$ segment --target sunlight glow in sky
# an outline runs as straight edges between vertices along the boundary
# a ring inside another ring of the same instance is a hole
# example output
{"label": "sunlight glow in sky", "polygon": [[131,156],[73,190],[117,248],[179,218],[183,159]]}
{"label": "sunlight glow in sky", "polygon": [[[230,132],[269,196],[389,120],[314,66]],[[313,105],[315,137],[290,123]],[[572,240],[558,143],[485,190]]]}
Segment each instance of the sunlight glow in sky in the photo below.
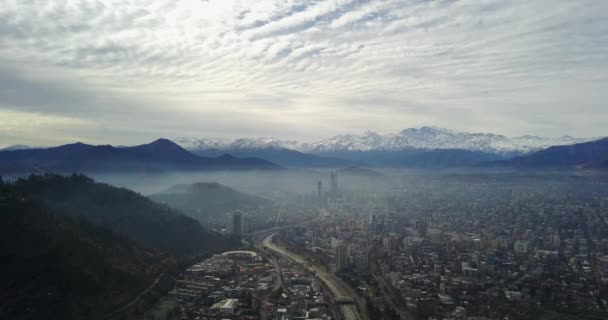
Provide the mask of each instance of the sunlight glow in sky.
{"label": "sunlight glow in sky", "polygon": [[77,141],[96,143],[133,144],[161,137],[194,136],[256,137],[263,136],[307,140],[360,131],[397,132],[405,128],[434,125],[462,131],[499,133],[510,135],[536,134],[550,136],[605,136],[608,117],[608,1],[512,0],[369,1],[343,0],[318,1],[264,0],[0,0],[0,145],[20,144],[49,145]]}

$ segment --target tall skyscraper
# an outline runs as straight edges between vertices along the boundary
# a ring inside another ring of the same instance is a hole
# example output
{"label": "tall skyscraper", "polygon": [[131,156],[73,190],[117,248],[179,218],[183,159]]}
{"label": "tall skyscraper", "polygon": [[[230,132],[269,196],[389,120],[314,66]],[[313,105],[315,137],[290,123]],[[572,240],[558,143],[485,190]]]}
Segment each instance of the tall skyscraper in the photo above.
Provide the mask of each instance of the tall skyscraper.
{"label": "tall skyscraper", "polygon": [[331,189],[331,195],[335,197],[338,193],[338,173],[336,172],[331,172],[330,175],[331,185],[330,183]]}
{"label": "tall skyscraper", "polygon": [[416,229],[418,232],[420,237],[426,237],[427,233],[428,226],[426,221],[420,220],[418,221],[416,221]]}
{"label": "tall skyscraper", "polygon": [[322,185],[322,181],[320,179],[317,183],[317,190],[318,198],[321,199],[322,199],[323,195]]}
{"label": "tall skyscraper", "polygon": [[227,219],[226,226],[228,234],[236,236],[241,236],[243,232],[243,214],[242,212],[237,210],[237,211],[232,212],[227,214]]}
{"label": "tall skyscraper", "polygon": [[335,257],[336,263],[336,270],[339,271],[344,270],[348,268],[348,254],[347,247],[343,245],[339,245],[336,249]]}

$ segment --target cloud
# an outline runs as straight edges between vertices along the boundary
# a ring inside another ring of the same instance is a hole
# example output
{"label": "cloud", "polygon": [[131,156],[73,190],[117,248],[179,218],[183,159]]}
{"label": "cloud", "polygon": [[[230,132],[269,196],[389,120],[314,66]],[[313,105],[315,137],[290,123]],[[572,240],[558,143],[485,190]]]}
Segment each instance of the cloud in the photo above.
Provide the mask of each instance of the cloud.
{"label": "cloud", "polygon": [[[605,136],[603,123],[608,119],[608,60],[608,25],[604,17],[608,4],[601,1],[525,1],[471,0],[451,1],[263,0],[254,2],[241,0],[151,0],[76,0],[24,1],[6,0],[0,8],[0,109],[10,118],[21,112],[29,117],[78,119],[91,126],[47,125],[34,130],[50,130],[53,141],[75,137],[127,144],[162,136],[204,135],[243,136],[269,135],[310,140],[345,132],[372,130],[395,132],[410,126],[437,125],[459,130],[479,130],[518,135],[523,134]],[[19,134],[13,128],[14,135],[28,136],[32,144],[47,144],[33,134]]]}
{"label": "cloud", "polygon": [[[31,144],[35,143],[36,146],[53,145],[61,144],[67,141],[77,141],[79,137],[78,132],[89,127],[93,124],[77,118],[36,113],[5,110],[0,110],[0,118],[3,119],[0,128],[0,146],[4,147],[16,144]],[[42,131],[51,135],[45,134],[41,135]]]}

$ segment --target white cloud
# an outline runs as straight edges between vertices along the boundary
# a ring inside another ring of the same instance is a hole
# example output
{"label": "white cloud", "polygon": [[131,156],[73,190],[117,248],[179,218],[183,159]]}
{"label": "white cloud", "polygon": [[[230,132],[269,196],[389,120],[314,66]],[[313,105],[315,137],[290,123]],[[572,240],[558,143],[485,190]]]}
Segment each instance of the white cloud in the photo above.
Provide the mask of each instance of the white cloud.
{"label": "white cloud", "polygon": [[[479,0],[446,1],[264,0],[257,1],[229,0],[46,0],[3,0],[0,11],[0,111],[25,112],[37,117],[66,117],[102,123],[104,129],[70,129],[70,137],[77,134],[102,140],[123,139],[143,140],[166,134],[177,137],[181,130],[199,135],[206,134],[236,136],[260,134],[315,139],[342,132],[368,129],[391,132],[410,126],[438,125],[460,130],[483,130],[509,134],[527,134],[605,136],[604,124],[608,118],[608,60],[608,26],[603,13],[608,11],[608,2],[591,0],[575,1],[517,1]],[[57,138],[64,137],[58,124],[54,128]],[[136,117],[137,127],[127,124]]]}

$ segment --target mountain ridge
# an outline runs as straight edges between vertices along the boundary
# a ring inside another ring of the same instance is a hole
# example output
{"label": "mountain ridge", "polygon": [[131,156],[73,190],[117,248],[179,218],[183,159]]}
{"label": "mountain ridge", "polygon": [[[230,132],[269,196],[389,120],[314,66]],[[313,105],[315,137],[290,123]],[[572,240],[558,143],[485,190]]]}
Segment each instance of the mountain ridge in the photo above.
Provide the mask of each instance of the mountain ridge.
{"label": "mountain ridge", "polygon": [[555,168],[574,167],[604,169],[608,169],[608,138],[603,138],[597,140],[565,146],[554,146],[530,154],[517,157],[511,159],[487,163],[486,166],[499,166],[529,168]]}
{"label": "mountain ridge", "polygon": [[535,151],[556,145],[566,145],[594,140],[590,138],[575,138],[567,135],[556,138],[550,138],[528,135],[513,137],[489,133],[477,133],[459,132],[437,127],[424,126],[419,128],[408,128],[393,134],[380,134],[372,131],[368,131],[361,135],[351,134],[344,134],[313,142],[302,142],[272,138],[240,138],[236,139],[214,138],[205,138],[201,139],[184,137],[173,139],[176,143],[191,151],[214,149],[227,151],[248,150],[256,150],[276,148],[283,148],[307,153],[318,154],[324,152],[349,151],[401,151],[409,149],[459,149],[492,153],[504,155],[517,155]]}
{"label": "mountain ridge", "polygon": [[111,145],[91,145],[78,142],[55,147],[19,150],[0,151],[0,173],[9,174],[55,172],[71,173],[76,172],[86,173],[93,172],[126,171],[145,171],[184,170],[214,170],[263,169],[279,169],[280,167],[273,163],[259,158],[217,157],[200,157],[186,150],[168,139],[159,139],[150,143],[135,146],[123,147],[115,147]]}

